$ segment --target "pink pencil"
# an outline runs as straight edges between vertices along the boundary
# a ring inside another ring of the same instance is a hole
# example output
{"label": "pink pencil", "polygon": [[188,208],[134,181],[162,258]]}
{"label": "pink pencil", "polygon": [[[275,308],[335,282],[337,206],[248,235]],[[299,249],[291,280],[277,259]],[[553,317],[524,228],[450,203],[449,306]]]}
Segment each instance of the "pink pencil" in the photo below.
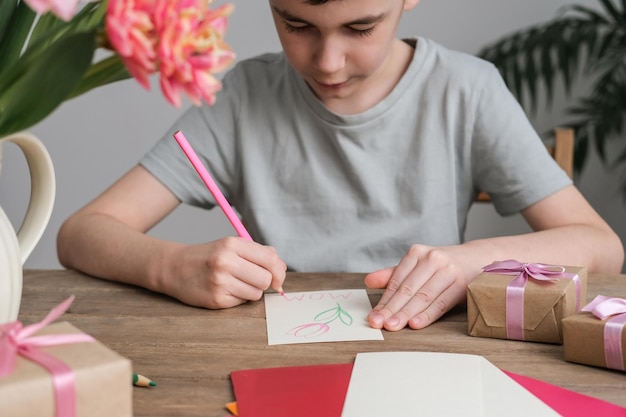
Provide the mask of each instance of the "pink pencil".
{"label": "pink pencil", "polygon": [[[234,211],[209,173],[187,140],[183,133],[179,129],[173,136],[209,190],[216,200],[218,204],[240,237],[247,239],[251,241],[253,240],[241,221]],[[278,288],[279,292],[284,295],[282,288]]]}
{"label": "pink pencil", "polygon": [[216,184],[207,170],[201,162],[199,158],[187,140],[183,133],[179,130],[173,136],[180,146],[203,181],[232,225],[235,229],[239,236],[249,240],[253,240],[252,238]]}

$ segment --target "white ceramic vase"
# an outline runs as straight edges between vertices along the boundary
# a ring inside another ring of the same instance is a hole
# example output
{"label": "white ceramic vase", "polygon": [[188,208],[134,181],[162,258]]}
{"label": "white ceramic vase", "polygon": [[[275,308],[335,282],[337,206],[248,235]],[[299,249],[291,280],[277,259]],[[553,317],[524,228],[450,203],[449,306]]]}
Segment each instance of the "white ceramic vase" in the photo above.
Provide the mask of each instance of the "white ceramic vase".
{"label": "white ceramic vase", "polygon": [[29,167],[31,188],[30,199],[25,217],[17,234],[5,213],[0,206],[0,324],[16,320],[18,316],[22,293],[23,265],[40,239],[48,224],[53,208],[56,190],[55,176],[52,161],[49,154],[41,141],[29,132],[21,132],[0,138],[0,173],[2,160],[2,147],[6,142],[11,142],[17,145],[25,155]]}

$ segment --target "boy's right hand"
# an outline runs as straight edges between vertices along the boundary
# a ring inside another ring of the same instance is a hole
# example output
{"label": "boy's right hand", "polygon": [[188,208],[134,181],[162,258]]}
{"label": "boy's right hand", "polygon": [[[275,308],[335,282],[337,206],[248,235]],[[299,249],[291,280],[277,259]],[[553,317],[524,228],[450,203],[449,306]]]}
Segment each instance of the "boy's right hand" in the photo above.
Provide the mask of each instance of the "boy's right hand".
{"label": "boy's right hand", "polygon": [[176,298],[189,305],[214,309],[229,308],[253,300],[259,300],[268,288],[280,288],[285,280],[287,267],[273,247],[267,246],[239,237],[227,237],[212,242],[196,245],[181,245],[176,247],[168,257],[165,275],[162,282],[163,292]]}

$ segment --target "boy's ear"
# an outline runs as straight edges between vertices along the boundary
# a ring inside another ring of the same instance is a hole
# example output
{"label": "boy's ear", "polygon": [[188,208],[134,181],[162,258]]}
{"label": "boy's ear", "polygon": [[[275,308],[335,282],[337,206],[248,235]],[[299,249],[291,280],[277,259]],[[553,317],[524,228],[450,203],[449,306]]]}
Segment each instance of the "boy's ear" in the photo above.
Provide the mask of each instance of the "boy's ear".
{"label": "boy's ear", "polygon": [[403,9],[404,11],[408,11],[415,7],[419,2],[421,0],[404,0],[404,4]]}

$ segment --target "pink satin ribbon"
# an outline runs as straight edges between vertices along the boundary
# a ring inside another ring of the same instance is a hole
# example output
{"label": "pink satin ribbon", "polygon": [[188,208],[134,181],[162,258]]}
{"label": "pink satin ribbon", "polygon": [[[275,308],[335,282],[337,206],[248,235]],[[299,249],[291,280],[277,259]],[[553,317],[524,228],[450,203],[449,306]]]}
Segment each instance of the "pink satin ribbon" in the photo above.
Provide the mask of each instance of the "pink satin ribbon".
{"label": "pink satin ribbon", "polygon": [[91,336],[84,334],[69,334],[34,336],[30,336],[54,321],[66,311],[74,300],[74,296],[72,296],[51,310],[43,320],[37,323],[24,327],[21,322],[17,321],[0,325],[0,378],[7,376],[12,373],[19,355],[34,362],[47,369],[52,375],[55,397],[55,412],[57,417],[74,417],[76,413],[75,377],[73,371],[64,363],[53,356],[37,348],[68,344],[86,342],[93,342],[94,340]]}
{"label": "pink satin ribbon", "polygon": [[506,291],[506,324],[507,338],[515,340],[525,340],[524,331],[524,288],[528,279],[533,279],[539,281],[554,281],[563,278],[569,278],[575,281],[577,294],[576,307],[576,311],[580,311],[580,306],[582,295],[582,290],[580,280],[577,274],[567,273],[564,267],[537,263],[521,263],[515,260],[510,259],[502,261],[498,261],[484,267],[482,271],[498,274],[517,275],[508,285]]}
{"label": "pink satin ribbon", "polygon": [[615,316],[607,321],[604,328],[604,345],[606,366],[612,369],[625,370],[622,346],[622,332],[626,323],[626,300],[617,298],[611,298],[601,295],[597,295],[590,303],[583,307],[582,311],[589,312],[601,320],[607,319],[608,317]]}

